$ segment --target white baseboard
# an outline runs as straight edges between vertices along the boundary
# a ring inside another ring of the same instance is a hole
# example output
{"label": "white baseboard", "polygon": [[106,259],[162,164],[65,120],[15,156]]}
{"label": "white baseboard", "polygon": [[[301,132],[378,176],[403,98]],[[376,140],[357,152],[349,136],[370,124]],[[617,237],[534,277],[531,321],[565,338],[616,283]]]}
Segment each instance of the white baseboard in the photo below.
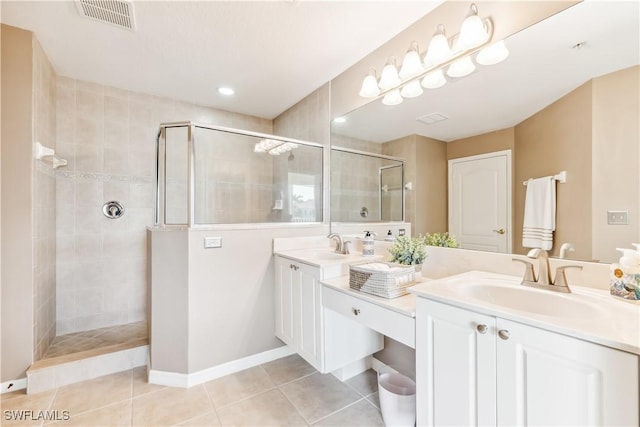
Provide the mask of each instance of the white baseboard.
{"label": "white baseboard", "polygon": [[12,392],[18,390],[23,390],[27,388],[27,377],[14,380],[8,381],[1,383],[0,387],[1,387],[1,394]]}
{"label": "white baseboard", "polygon": [[290,346],[283,346],[281,347],[235,360],[203,370],[189,374],[184,374],[150,369],[148,377],[149,383],[168,386],[188,388],[200,384],[246,369],[294,354],[295,352]]}

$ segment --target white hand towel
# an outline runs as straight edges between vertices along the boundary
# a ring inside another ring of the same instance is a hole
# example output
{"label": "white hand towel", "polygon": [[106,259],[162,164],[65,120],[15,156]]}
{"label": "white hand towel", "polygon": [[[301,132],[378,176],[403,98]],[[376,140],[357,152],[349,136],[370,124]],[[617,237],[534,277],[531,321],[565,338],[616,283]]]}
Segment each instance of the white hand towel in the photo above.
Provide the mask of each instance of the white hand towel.
{"label": "white hand towel", "polygon": [[555,179],[551,176],[542,178],[530,179],[527,183],[525,202],[523,229],[523,246],[530,248],[540,248],[546,250],[550,250],[553,245],[553,231],[555,230],[556,202]]}

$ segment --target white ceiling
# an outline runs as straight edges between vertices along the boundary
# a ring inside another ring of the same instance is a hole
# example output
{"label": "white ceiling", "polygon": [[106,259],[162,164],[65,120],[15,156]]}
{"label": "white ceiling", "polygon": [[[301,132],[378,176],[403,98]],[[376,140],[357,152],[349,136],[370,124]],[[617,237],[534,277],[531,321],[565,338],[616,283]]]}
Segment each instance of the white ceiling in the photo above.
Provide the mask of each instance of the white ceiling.
{"label": "white ceiling", "polygon": [[[585,1],[522,31],[508,38],[505,43],[512,54],[501,64],[485,67],[481,66],[471,75],[451,82],[439,89],[426,90],[421,97],[406,100],[398,106],[386,106],[376,100],[349,114],[346,123],[332,125],[333,132],[368,141],[384,142],[412,134],[417,134],[445,141],[449,141],[514,126],[594,77],[639,64],[640,53],[640,1]],[[427,125],[416,121],[416,118],[435,112],[449,116],[448,120]],[[571,47],[580,42],[587,42],[583,49],[577,50]]]}
{"label": "white ceiling", "polygon": [[[3,23],[34,31],[58,74],[111,86],[142,92],[270,119],[275,117],[336,76],[440,4],[442,0],[428,1],[135,1],[134,8],[137,31],[133,32],[82,17],[77,12],[73,1],[11,1],[1,0],[0,18]],[[218,86],[230,86],[236,89],[236,96],[226,98],[216,92]]]}

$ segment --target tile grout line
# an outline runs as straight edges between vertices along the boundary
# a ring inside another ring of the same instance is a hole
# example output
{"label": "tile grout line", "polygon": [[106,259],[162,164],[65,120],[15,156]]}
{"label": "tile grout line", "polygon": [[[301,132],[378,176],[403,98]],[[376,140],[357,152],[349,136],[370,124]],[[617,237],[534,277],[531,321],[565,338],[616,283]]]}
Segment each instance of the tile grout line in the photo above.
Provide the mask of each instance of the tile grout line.
{"label": "tile grout line", "polygon": [[[278,390],[292,406],[295,410],[302,418],[305,422],[307,426],[311,426],[311,424],[309,421],[302,413],[295,403],[289,399],[289,398],[285,392],[280,388],[282,386],[278,386],[277,388]],[[294,381],[291,381],[291,382],[283,384],[284,385],[289,384]]]}
{"label": "tile grout line", "polygon": [[361,398],[337,410],[315,421],[313,424],[316,424],[346,409],[364,400],[366,401],[366,398],[362,397]]}
{"label": "tile grout line", "polygon": [[[222,423],[215,404],[210,394],[205,385],[207,383],[203,383],[202,386],[208,399],[219,423],[222,427]],[[192,419],[196,418],[197,417],[193,417]]]}

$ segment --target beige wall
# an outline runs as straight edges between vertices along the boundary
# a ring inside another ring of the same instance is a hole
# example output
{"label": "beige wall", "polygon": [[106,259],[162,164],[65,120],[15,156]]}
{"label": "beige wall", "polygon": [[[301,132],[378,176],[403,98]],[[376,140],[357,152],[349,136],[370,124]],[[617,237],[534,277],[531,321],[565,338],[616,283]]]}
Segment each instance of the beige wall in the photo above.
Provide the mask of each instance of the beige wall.
{"label": "beige wall", "polygon": [[446,231],[448,227],[448,211],[447,194],[448,182],[446,157],[448,144],[442,141],[416,135],[416,164],[415,210],[416,208],[414,231],[415,235]]}
{"label": "beige wall", "polygon": [[472,156],[505,150],[514,150],[515,146],[515,128],[512,127],[491,132],[448,142],[446,145],[446,154],[447,160]]}
{"label": "beige wall", "polygon": [[405,184],[411,182],[413,190],[405,190],[405,221],[411,223],[414,236],[446,230],[447,224],[447,182],[446,143],[433,139],[417,135],[411,135],[394,141],[385,142],[382,146],[383,154],[402,158],[405,160],[404,169]]}
{"label": "beige wall", "polygon": [[[639,179],[640,175],[640,127],[639,123],[640,111],[640,66],[636,66],[594,79],[592,83],[593,99],[592,109],[593,117],[592,127],[593,133],[593,164],[592,175],[593,203],[592,218],[593,258],[607,262],[617,261],[620,255],[614,248],[619,247],[629,248],[631,243],[640,243],[639,209],[640,191]],[[608,225],[606,219],[606,210],[627,210],[629,214],[629,225]]]}
{"label": "beige wall", "polygon": [[2,307],[1,318],[2,333],[1,382],[23,377],[33,358],[34,342],[33,238],[34,232],[32,221],[33,205],[31,187],[33,183],[33,159],[32,155],[33,129],[32,123],[33,105],[33,62],[32,33],[2,24],[1,51],[2,121],[2,207],[2,252],[1,303]]}
{"label": "beige wall", "polygon": [[574,244],[575,250],[570,256],[575,259],[591,259],[592,242],[591,237],[591,171],[592,157],[591,153],[592,113],[591,109],[592,83],[588,82],[519,124],[515,128],[514,179],[515,183],[513,195],[514,211],[514,237],[513,252],[522,254],[529,250],[522,247],[522,226],[524,211],[525,186],[521,183],[530,178],[553,175],[563,170],[567,171],[568,178],[566,184],[557,184],[557,200],[556,229],[552,254],[558,255],[561,243],[568,242]]}

